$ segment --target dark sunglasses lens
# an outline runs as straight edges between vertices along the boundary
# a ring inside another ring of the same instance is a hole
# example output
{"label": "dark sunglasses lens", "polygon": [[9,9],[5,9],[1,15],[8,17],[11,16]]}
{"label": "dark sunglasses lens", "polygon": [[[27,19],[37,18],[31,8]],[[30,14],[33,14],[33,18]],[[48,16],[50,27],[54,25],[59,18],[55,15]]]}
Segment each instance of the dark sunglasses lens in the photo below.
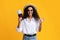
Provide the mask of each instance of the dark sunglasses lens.
{"label": "dark sunglasses lens", "polygon": [[32,10],[27,10],[30,11],[34,11]]}
{"label": "dark sunglasses lens", "polygon": [[31,11],[33,11],[32,9]]}

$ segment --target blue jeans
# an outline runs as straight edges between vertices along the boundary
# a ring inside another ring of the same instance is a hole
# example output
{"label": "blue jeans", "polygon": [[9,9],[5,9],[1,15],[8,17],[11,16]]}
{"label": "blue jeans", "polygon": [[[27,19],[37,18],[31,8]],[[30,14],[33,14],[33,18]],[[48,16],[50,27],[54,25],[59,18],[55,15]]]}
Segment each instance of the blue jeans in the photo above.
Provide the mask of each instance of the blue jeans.
{"label": "blue jeans", "polygon": [[29,37],[27,36],[23,36],[23,40],[36,40],[36,36]]}

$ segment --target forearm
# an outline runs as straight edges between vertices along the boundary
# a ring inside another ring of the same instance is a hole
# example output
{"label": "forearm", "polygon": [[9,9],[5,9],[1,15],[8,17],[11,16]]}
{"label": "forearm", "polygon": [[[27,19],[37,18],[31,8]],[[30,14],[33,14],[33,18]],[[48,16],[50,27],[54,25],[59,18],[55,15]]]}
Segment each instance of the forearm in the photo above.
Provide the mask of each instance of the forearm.
{"label": "forearm", "polygon": [[20,22],[19,21],[16,29],[18,32],[21,32]]}
{"label": "forearm", "polygon": [[21,27],[20,26],[20,22],[18,22],[17,28]]}
{"label": "forearm", "polygon": [[42,27],[42,23],[41,21],[38,31],[39,30],[40,33]]}
{"label": "forearm", "polygon": [[18,22],[17,28],[19,28],[19,24]]}

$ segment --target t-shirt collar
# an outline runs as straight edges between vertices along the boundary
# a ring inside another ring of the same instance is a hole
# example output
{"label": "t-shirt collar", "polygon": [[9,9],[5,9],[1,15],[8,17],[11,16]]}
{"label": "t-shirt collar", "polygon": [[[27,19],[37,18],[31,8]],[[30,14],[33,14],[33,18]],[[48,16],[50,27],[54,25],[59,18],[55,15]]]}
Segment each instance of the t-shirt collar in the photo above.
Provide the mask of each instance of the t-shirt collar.
{"label": "t-shirt collar", "polygon": [[[32,17],[31,21],[34,21],[34,17]],[[29,20],[27,16],[27,21],[29,21]]]}

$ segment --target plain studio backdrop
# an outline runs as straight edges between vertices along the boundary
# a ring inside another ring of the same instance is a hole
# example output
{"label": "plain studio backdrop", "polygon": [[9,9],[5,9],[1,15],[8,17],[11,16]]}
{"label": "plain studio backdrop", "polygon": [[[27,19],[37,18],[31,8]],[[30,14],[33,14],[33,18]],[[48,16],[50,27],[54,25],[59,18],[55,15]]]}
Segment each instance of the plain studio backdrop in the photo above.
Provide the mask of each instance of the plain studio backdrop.
{"label": "plain studio backdrop", "polygon": [[17,10],[20,9],[21,9],[23,13],[24,6],[28,4],[32,4],[35,5],[37,10],[40,17],[43,18],[44,16],[44,22],[42,24],[42,28],[41,32],[38,32],[37,35],[37,39],[40,40],[60,40],[60,5],[59,7],[60,4],[58,0],[0,0],[0,40],[22,40],[23,34],[22,33],[18,33],[16,30],[16,26],[18,25],[18,17]]}

